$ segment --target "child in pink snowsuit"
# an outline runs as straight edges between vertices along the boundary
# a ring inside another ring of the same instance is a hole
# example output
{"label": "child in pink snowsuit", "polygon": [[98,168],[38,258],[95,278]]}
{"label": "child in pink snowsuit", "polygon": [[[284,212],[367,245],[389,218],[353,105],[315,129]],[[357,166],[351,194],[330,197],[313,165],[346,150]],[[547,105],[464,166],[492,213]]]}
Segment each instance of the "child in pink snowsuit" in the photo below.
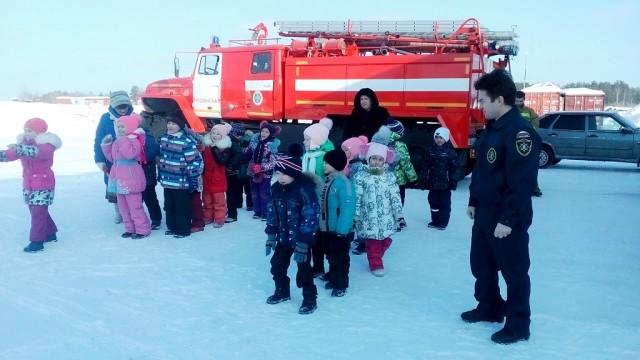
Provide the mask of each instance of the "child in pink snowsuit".
{"label": "child in pink snowsuit", "polygon": [[40,118],[34,118],[27,121],[24,125],[24,133],[19,135],[16,144],[9,145],[8,149],[0,151],[0,162],[8,162],[20,159],[23,169],[23,201],[28,205],[31,216],[30,242],[28,246],[24,248],[24,252],[36,252],[44,249],[43,242],[56,241],[57,228],[48,211],[48,206],[52,204],[55,190],[55,178],[52,170],[54,151],[60,148],[62,144],[60,137],[48,132],[48,124]]}
{"label": "child in pink snowsuit", "polygon": [[139,115],[133,114],[128,116],[121,116],[116,123],[116,141],[109,135],[104,137],[101,144],[102,150],[107,160],[113,163],[109,176],[108,187],[117,195],[117,204],[125,226],[125,231],[122,235],[123,238],[141,239],[149,235],[151,231],[150,221],[142,206],[142,193],[146,186],[146,178],[140,162],[146,162],[144,155],[144,141],[145,137],[144,130],[137,128],[141,122]]}

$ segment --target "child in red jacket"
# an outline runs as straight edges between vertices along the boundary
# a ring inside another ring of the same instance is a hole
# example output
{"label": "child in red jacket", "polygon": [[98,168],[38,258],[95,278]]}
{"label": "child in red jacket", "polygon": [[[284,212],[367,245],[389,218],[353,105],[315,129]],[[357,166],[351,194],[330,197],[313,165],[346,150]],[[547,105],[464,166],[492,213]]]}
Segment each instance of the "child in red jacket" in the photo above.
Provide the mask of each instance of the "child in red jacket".
{"label": "child in red jacket", "polygon": [[203,192],[202,196],[204,213],[205,224],[213,223],[214,228],[219,228],[224,225],[227,212],[227,207],[225,193],[227,190],[226,165],[230,158],[232,142],[228,135],[232,128],[230,124],[225,123],[214,125],[209,135],[203,138],[203,142],[207,147],[203,152],[204,167],[203,178]]}

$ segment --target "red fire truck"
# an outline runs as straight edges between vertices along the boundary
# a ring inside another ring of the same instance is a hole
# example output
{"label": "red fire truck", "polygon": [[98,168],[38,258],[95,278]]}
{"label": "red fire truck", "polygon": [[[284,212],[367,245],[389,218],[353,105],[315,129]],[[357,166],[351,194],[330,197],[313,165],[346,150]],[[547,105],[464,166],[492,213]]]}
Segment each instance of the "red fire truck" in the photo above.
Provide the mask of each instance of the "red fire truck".
{"label": "red fire truck", "polygon": [[276,22],[280,36],[293,38],[290,44],[279,44],[279,39],[269,39],[266,26],[260,24],[253,29],[253,39],[245,41],[230,41],[230,46],[222,47],[214,35],[209,46],[198,51],[194,71],[189,77],[179,77],[179,62],[176,56],[175,78],[152,82],[141,96],[147,121],[156,135],[165,130],[163,117],[170,113],[177,113],[184,117],[195,131],[203,132],[218,121],[242,121],[250,127],[264,120],[279,122],[283,130],[283,146],[292,141],[302,142],[302,130],[311,122],[328,116],[335,121],[330,138],[338,145],[342,140],[342,129],[353,108],[353,100],[358,90],[367,87],[375,91],[381,105],[387,108],[392,116],[402,121],[406,128],[404,140],[408,145],[415,165],[420,165],[422,155],[433,139],[433,131],[441,125],[451,129],[451,140],[468,172],[471,168],[472,146],[476,135],[483,127],[483,115],[475,100],[474,81],[483,74],[496,68],[509,68],[510,57],[517,55],[518,47],[515,31],[491,31],[481,26],[476,19],[462,21],[290,21]]}

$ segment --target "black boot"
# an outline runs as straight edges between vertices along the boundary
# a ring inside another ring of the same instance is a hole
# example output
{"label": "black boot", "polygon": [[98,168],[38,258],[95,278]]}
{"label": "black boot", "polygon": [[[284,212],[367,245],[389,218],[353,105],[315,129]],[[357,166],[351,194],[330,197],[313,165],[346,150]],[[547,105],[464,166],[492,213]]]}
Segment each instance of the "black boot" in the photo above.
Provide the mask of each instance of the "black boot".
{"label": "black boot", "polygon": [[276,289],[276,290],[273,295],[267,298],[266,303],[269,304],[277,304],[286,301],[290,300],[290,294],[289,292],[284,290],[285,289]]}
{"label": "black boot", "polygon": [[484,313],[477,309],[472,310],[461,313],[461,317],[464,321],[469,323],[484,322],[491,322],[502,323],[504,319],[504,315],[502,314]]}
{"label": "black boot", "polygon": [[28,246],[27,246],[23,249],[25,253],[26,252],[35,252],[44,250],[43,242],[37,242],[31,241]]}
{"label": "black boot", "polygon": [[516,332],[510,329],[505,327],[491,336],[491,340],[497,343],[506,345],[514,343],[520,341],[524,340],[528,340],[530,336],[529,330],[525,330],[520,332]]}
{"label": "black boot", "polygon": [[437,228],[438,226],[438,215],[439,213],[440,212],[431,210],[431,222],[428,223],[428,227],[431,228]]}
{"label": "black boot", "polygon": [[304,315],[313,313],[317,308],[317,303],[315,299],[313,300],[304,300],[300,308],[299,309],[299,314]]}

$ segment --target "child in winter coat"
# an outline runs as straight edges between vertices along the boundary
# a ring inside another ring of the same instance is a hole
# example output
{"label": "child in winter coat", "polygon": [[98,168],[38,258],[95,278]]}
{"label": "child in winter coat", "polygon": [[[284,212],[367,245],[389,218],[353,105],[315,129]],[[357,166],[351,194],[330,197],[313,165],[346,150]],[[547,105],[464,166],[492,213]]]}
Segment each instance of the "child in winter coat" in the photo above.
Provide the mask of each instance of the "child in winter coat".
{"label": "child in winter coat", "polygon": [[363,165],[365,164],[362,159],[363,154],[360,152],[363,146],[370,142],[365,136],[357,136],[359,137],[354,137],[344,140],[341,147],[347,158],[348,163],[343,172],[348,178],[352,178],[357,171],[361,170]]}
{"label": "child in winter coat", "polygon": [[[365,164],[362,158],[366,155],[360,152],[369,141],[365,136],[357,136],[359,137],[354,137],[344,140],[341,146],[348,160],[348,165],[344,170],[345,175],[350,179],[353,180],[353,176],[362,169]],[[366,252],[365,238],[356,238],[352,244],[353,248],[352,253],[356,255],[360,255]]]}
{"label": "child in winter coat", "polygon": [[350,264],[349,252],[350,248],[350,243],[353,239],[353,220],[355,215],[356,197],[355,190],[351,182],[343,172],[347,162],[346,153],[337,149],[328,151],[324,156],[324,167],[326,176],[324,184],[320,194],[320,216],[319,220],[320,236],[329,264],[329,270],[324,276],[327,282],[325,289],[332,289],[331,297],[343,297],[349,284],[348,276]]}
{"label": "child in winter coat", "polygon": [[[313,174],[319,178],[318,185],[323,183],[325,176],[323,158],[327,151],[334,150],[334,146],[328,137],[334,122],[329,118],[323,118],[318,123],[308,126],[303,132],[303,143],[306,150],[302,158],[302,172]],[[313,263],[313,270],[316,277],[325,274],[324,259],[324,252],[322,239],[318,236],[314,245],[311,250]],[[320,186],[315,190],[320,191]]]}
{"label": "child in winter coat", "polygon": [[167,229],[164,235],[172,235],[177,238],[183,238],[191,234],[191,192],[196,191],[199,185],[200,171],[202,165],[200,157],[196,148],[196,143],[191,137],[186,135],[185,130],[186,123],[184,119],[175,115],[167,117],[167,133],[163,134],[160,139],[159,181],[164,190],[164,205]]}
{"label": "child in winter coat", "polygon": [[[228,136],[229,140],[230,138],[231,145],[229,149],[230,153],[229,160],[226,165],[226,172],[227,188],[226,192],[227,214],[225,219],[225,223],[237,222],[238,214],[237,210],[242,206],[242,197],[243,189],[239,175],[242,157],[243,149],[241,146],[241,141],[238,137],[238,133],[241,137],[245,133],[245,129],[242,123],[235,123],[231,125],[231,129]],[[244,170],[243,178],[246,178],[246,166]]]}
{"label": "child in winter coat", "polygon": [[121,237],[126,238],[139,239],[149,236],[151,229],[150,221],[143,208],[142,193],[146,186],[146,180],[144,172],[140,163],[147,163],[144,151],[145,134],[143,130],[139,128],[140,122],[140,116],[122,116],[116,122],[116,140],[110,135],[106,135],[101,142],[102,150],[107,160],[113,164],[109,173],[109,180],[108,185],[117,196],[117,204],[125,226],[125,231]]}
{"label": "child in winter coat", "polygon": [[[112,164],[105,157],[101,147],[101,142],[106,135],[111,135],[114,139],[116,136],[116,120],[122,116],[127,116],[133,114],[133,107],[129,96],[126,91],[121,90],[110,93],[110,104],[107,112],[102,115],[97,126],[94,141],[94,160],[98,168],[103,172],[105,185],[108,185],[108,177]],[[107,191],[105,197],[109,203],[114,203],[115,213],[115,223],[118,224],[122,223],[122,217],[116,202],[116,195]]]}
{"label": "child in winter coat", "polygon": [[404,220],[402,213],[402,206],[397,182],[393,173],[386,171],[387,166],[385,162],[393,162],[394,152],[387,147],[378,143],[370,143],[365,146],[367,165],[354,176],[354,180],[357,197],[355,220],[356,233],[358,237],[366,238],[366,251],[370,269],[375,276],[385,276],[382,258],[392,242],[391,236],[397,231],[398,224]]}
{"label": "child in winter coat", "polygon": [[450,141],[450,131],[444,127],[439,127],[434,134],[434,142],[428,150],[424,165],[423,188],[429,189],[428,200],[431,210],[431,221],[428,225],[429,228],[435,228],[439,230],[445,230],[449,222],[451,209],[451,191],[457,189],[457,181],[459,174],[458,157]]}
{"label": "child in winter coat", "polygon": [[20,159],[23,170],[23,199],[29,208],[31,219],[31,225],[29,238],[30,244],[24,248],[24,252],[32,252],[44,250],[43,242],[57,241],[57,227],[49,213],[48,208],[53,202],[55,190],[55,177],[52,169],[54,153],[62,144],[60,137],[48,132],[48,124],[40,118],[33,118],[26,121],[24,125],[24,133],[17,137],[17,143],[9,145],[8,149],[0,151],[0,162],[8,162]]}
{"label": "child in winter coat", "polygon": [[157,164],[159,153],[159,145],[155,138],[151,133],[150,129],[146,126],[144,116],[133,113],[131,116],[139,117],[141,122],[140,127],[145,133],[144,150],[146,159],[146,163],[141,164],[146,178],[146,185],[145,189],[142,193],[143,202],[147,208],[151,222],[151,230],[157,230],[161,227],[162,217],[162,210],[160,206],[156,191],[157,179]]}
{"label": "child in winter coat", "polygon": [[418,176],[412,164],[407,144],[400,140],[403,137],[405,129],[403,124],[399,121],[391,117],[387,121],[387,126],[390,132],[388,145],[390,149],[394,150],[396,154],[397,160],[392,170],[395,176],[399,186],[402,205],[404,206],[406,187],[407,184],[414,183],[418,180]]}
{"label": "child in winter coat", "polygon": [[260,125],[260,133],[254,135],[243,155],[244,157],[249,159],[247,174],[251,179],[251,189],[254,212],[253,218],[266,221],[267,211],[267,207],[270,197],[270,184],[275,164],[275,158],[281,141],[275,137],[280,134],[281,128],[266,121],[262,121]]}
{"label": "child in winter coat", "polygon": [[277,157],[275,166],[277,181],[271,188],[272,196],[268,206],[266,233],[267,234],[266,249],[267,256],[274,250],[270,263],[276,292],[265,300],[269,304],[276,304],[290,299],[290,279],[287,274],[292,255],[297,265],[296,284],[298,288],[302,288],[303,301],[298,314],[309,314],[315,311],[317,307],[317,289],[314,283],[314,275],[310,264],[309,247],[314,243],[318,226],[318,200],[314,180],[307,174],[301,173],[301,148],[296,146],[290,148],[290,154]]}
{"label": "child in winter coat", "polygon": [[227,189],[226,165],[230,160],[232,142],[228,135],[231,129],[231,125],[225,123],[214,125],[209,135],[204,137],[203,141],[207,148],[203,152],[204,169],[203,176],[203,182],[204,186],[202,194],[205,224],[213,223],[214,228],[219,228],[224,225],[227,212],[227,203],[225,197],[225,193]]}

